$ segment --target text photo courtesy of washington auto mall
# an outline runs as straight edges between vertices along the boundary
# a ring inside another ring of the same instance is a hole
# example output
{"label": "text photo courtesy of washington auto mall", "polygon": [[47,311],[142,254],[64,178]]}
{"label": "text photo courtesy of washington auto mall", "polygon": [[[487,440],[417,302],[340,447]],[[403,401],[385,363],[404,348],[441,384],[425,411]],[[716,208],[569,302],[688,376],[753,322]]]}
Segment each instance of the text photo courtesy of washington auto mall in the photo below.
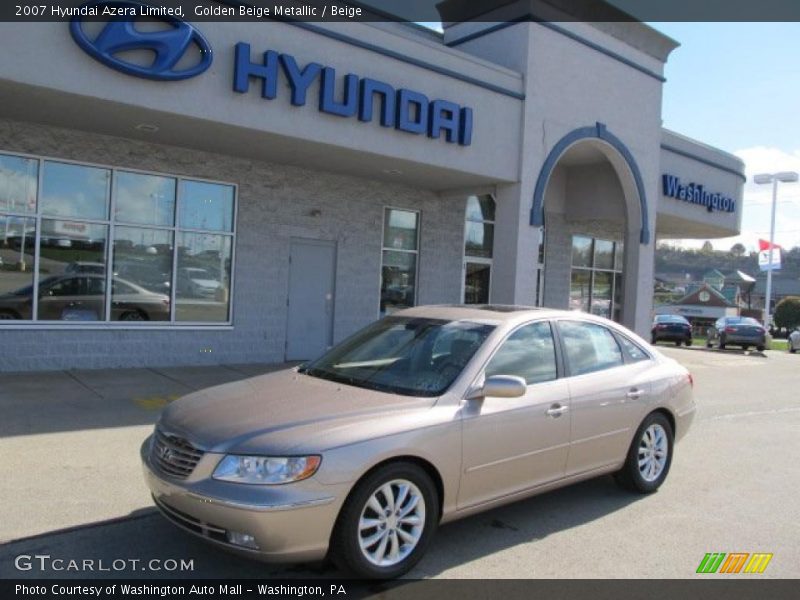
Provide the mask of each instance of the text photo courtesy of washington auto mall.
{"label": "text photo courtesy of washington auto mall", "polygon": [[574,598],[794,599],[800,568],[800,468],[800,137],[794,57],[800,55],[800,6],[793,0],[706,2],[643,0],[362,0],[285,2],[192,0],[14,0],[0,9],[0,598]]}

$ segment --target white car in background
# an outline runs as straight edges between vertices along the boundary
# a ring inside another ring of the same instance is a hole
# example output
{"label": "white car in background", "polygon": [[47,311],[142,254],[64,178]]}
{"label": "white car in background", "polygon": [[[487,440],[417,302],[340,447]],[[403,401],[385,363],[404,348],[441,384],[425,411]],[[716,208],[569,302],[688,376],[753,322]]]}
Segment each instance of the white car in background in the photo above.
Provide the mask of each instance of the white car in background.
{"label": "white car in background", "polygon": [[800,327],[798,327],[789,335],[788,340],[788,349],[790,353],[796,353],[800,348]]}
{"label": "white car in background", "polygon": [[214,299],[222,285],[209,270],[197,267],[183,267],[178,270],[177,279],[177,289],[180,294],[196,298],[203,298]]}

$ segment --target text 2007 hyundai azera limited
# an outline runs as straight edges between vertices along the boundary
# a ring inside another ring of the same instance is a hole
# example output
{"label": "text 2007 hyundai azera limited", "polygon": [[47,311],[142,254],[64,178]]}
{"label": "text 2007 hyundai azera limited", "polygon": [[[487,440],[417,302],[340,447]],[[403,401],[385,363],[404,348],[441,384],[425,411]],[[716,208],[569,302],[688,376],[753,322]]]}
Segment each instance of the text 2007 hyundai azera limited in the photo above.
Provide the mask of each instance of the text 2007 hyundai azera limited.
{"label": "text 2007 hyundai azera limited", "polygon": [[439,524],[538,493],[610,472],[624,488],[643,493],[655,492],[669,474],[674,442],[686,433],[695,412],[690,374],[627,329],[607,320],[574,312],[497,306],[429,306],[400,311],[369,326],[306,365],[192,393],[169,405],[142,448],[146,479],[158,507],[174,523],[224,547],[267,561],[308,561],[330,556],[338,565],[361,577],[388,578],[405,573],[420,559]]}

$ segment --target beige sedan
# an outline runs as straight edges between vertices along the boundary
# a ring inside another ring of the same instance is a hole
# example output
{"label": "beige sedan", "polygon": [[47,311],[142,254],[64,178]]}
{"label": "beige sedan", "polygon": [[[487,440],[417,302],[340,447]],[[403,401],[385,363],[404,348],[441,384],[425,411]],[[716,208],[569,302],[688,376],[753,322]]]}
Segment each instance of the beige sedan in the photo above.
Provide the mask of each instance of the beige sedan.
{"label": "beige sedan", "polygon": [[391,578],[405,573],[421,558],[439,524],[585,479],[612,473],[624,488],[641,493],[653,493],[666,480],[675,442],[687,432],[695,411],[690,374],[627,329],[607,320],[573,312],[500,306],[430,306],[404,310],[371,325],[306,365],[192,393],[170,405],[141,449],[145,476],[159,510],[175,524],[223,547],[256,558],[273,561],[308,561],[330,556],[339,566],[360,577]]}

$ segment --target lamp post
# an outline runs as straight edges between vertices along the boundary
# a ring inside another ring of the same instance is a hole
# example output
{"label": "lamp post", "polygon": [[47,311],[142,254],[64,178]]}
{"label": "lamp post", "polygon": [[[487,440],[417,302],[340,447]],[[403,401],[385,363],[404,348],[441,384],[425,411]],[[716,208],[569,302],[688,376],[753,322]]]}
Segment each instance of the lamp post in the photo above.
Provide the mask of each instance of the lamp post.
{"label": "lamp post", "polygon": [[768,173],[755,175],[754,180],[755,184],[767,184],[772,183],[772,197],[771,218],[768,261],[767,278],[765,294],[765,314],[764,325],[768,330],[770,326],[771,312],[772,272],[773,252],[776,214],[777,186],[778,182],[790,183],[798,181],[798,172],[788,171],[769,174]]}

